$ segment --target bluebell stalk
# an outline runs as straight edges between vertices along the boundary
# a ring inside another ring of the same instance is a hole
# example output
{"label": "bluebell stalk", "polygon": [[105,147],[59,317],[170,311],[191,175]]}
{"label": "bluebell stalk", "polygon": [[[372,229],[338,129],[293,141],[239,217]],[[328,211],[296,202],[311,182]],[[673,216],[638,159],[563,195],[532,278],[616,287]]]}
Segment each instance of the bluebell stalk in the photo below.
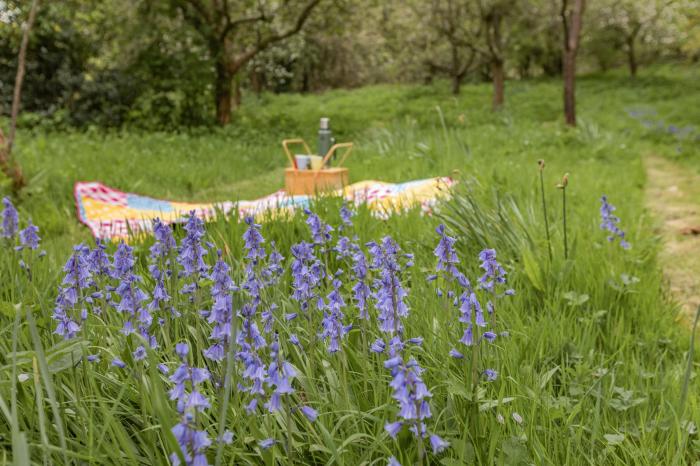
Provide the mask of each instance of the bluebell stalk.
{"label": "bluebell stalk", "polygon": [[355,211],[348,208],[347,203],[344,202],[340,210],[340,215],[342,223],[338,230],[344,230],[353,227],[353,223],[352,218],[356,215]]}
{"label": "bluebell stalk", "polygon": [[[83,321],[87,320],[86,292],[91,286],[91,275],[88,269],[86,257],[89,252],[88,248],[81,244],[74,247],[74,251],[63,268],[65,275],[56,300],[52,318],[57,321],[57,326],[54,332],[66,339],[74,338],[81,327],[77,320]],[[77,308],[80,308],[79,319],[74,315]]]}
{"label": "bluebell stalk", "polygon": [[341,342],[344,337],[352,327],[352,325],[344,325],[343,321],[344,317],[342,310],[345,306],[345,302],[340,292],[340,288],[343,283],[338,279],[333,279],[333,289],[327,296],[328,303],[322,322],[322,331],[320,335],[321,339],[327,342],[328,352],[332,354],[339,351]]}
{"label": "bluebell stalk", "polygon": [[[177,343],[176,351],[181,363],[169,380],[174,383],[174,387],[169,391],[169,398],[177,401],[177,409],[181,416],[181,421],[171,429],[177,441],[186,465],[203,466],[208,464],[205,451],[212,444],[205,430],[197,430],[196,423],[196,414],[210,407],[209,402],[203,394],[197,388],[211,377],[206,369],[191,367],[187,361],[189,350],[187,343]],[[172,453],[170,457],[174,465],[180,464],[179,454]]]}
{"label": "bluebell stalk", "polygon": [[321,220],[320,220],[319,216],[308,209],[303,210],[307,216],[306,222],[311,232],[313,243],[324,249],[326,245],[330,243],[332,236],[331,238],[332,227]]}
{"label": "bluebell stalk", "polygon": [[625,240],[625,232],[619,228],[620,218],[614,215],[613,213],[616,209],[613,205],[608,202],[607,196],[603,195],[601,198],[601,208],[600,206],[601,221],[600,228],[609,232],[607,239],[610,242],[614,242],[616,238],[619,238],[619,244],[624,249],[628,249],[632,246]]}
{"label": "bluebell stalk", "polygon": [[282,410],[282,396],[294,393],[292,385],[293,379],[298,375],[289,362],[284,359],[281,350],[277,333],[275,334],[269,347],[270,355],[270,361],[265,382],[272,392],[265,406],[271,414]]}
{"label": "bluebell stalk", "polygon": [[219,257],[212,271],[211,278],[213,281],[211,292],[213,302],[211,311],[208,317],[208,323],[214,324],[209,338],[215,342],[203,353],[209,360],[219,361],[223,360],[231,338],[233,312],[232,293],[236,288],[232,280],[229,275],[230,268],[221,257],[221,251],[218,252]]}
{"label": "bluebell stalk", "polygon": [[17,250],[21,250],[26,249],[34,250],[38,249],[41,238],[38,235],[39,228],[31,223],[31,219],[26,228],[21,230],[19,233],[20,245],[16,247]]}
{"label": "bluebell stalk", "polygon": [[8,196],[4,197],[2,201],[3,207],[1,228],[0,229],[0,237],[13,240],[17,234],[19,226],[19,218],[18,213]]}
{"label": "bluebell stalk", "polygon": [[114,273],[119,281],[115,293],[120,299],[116,306],[116,310],[125,316],[122,334],[129,335],[137,331],[143,338],[147,340],[152,348],[157,347],[155,337],[150,334],[150,328],[153,322],[153,317],[144,302],[148,300],[148,295],[139,287],[139,283],[142,279],[133,272],[134,262],[133,249],[124,243],[120,243],[114,258]]}
{"label": "bluebell stalk", "polygon": [[381,244],[373,242],[367,243],[372,260],[371,267],[378,272],[379,278],[375,279],[373,285],[374,290],[372,294],[378,313],[379,330],[390,335],[403,334],[403,326],[400,318],[408,317],[409,309],[405,299],[408,295],[401,282],[401,275],[404,269],[412,265],[411,255],[403,255],[409,259],[403,267],[400,262],[400,249],[390,236],[382,239]]}
{"label": "bluebell stalk", "polygon": [[193,300],[195,291],[200,288],[199,281],[207,275],[209,267],[204,261],[204,257],[208,251],[202,246],[202,239],[205,234],[202,220],[197,217],[194,211],[191,211],[187,222],[184,228],[187,233],[181,242],[177,259],[182,268],[182,276],[191,280],[191,281],[183,286],[179,293],[187,295]]}
{"label": "bluebell stalk", "polygon": [[312,244],[303,241],[291,247],[291,253],[294,258],[291,266],[293,291],[292,298],[298,302],[302,311],[307,312],[314,301],[316,301],[317,308],[323,309],[323,300],[319,297],[317,288],[320,286],[325,276],[325,269],[315,255]]}

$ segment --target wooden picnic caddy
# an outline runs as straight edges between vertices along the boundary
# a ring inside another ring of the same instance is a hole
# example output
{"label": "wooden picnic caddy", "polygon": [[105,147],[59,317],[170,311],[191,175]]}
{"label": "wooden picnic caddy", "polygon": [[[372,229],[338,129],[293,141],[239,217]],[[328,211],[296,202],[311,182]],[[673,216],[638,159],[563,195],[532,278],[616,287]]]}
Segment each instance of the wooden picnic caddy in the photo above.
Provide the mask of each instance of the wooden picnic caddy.
{"label": "wooden picnic caddy", "polygon": [[[289,146],[295,145],[302,146],[307,154],[312,154],[309,146],[303,139],[296,138],[282,140],[284,151],[290,163],[289,167],[285,169],[285,191],[291,195],[310,195],[343,189],[349,182],[349,173],[347,168],[342,166],[354,147],[352,142],[333,144],[323,157],[312,155],[299,155],[293,156]],[[299,162],[301,156],[310,159],[308,166],[300,166]],[[338,157],[338,162],[330,166],[331,159]]]}

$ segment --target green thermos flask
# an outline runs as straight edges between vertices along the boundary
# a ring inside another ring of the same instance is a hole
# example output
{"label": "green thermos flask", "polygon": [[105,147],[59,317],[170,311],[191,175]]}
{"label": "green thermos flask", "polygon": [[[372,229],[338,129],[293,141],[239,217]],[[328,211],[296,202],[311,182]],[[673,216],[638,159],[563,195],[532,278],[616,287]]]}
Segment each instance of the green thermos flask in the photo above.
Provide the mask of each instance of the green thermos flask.
{"label": "green thermos flask", "polygon": [[[324,117],[320,119],[320,125],[318,133],[318,156],[325,157],[329,150],[335,143],[335,138],[333,138],[331,129],[330,128],[330,121],[328,117]],[[327,164],[330,165],[331,161],[330,159]]]}

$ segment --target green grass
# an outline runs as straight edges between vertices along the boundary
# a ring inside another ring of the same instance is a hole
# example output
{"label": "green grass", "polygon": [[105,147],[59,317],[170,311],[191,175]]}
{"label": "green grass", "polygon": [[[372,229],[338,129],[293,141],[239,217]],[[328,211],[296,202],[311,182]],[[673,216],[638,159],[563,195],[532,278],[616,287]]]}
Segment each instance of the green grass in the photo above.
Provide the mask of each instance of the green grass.
{"label": "green grass", "polygon": [[[423,336],[423,346],[407,350],[425,368],[424,379],[432,393],[430,429],[450,441],[453,446],[439,456],[428,453],[425,464],[691,464],[700,454],[700,442],[690,423],[700,418],[697,362],[693,362],[684,407],[680,405],[685,382],[689,332],[675,322],[676,310],[666,293],[656,258],[659,244],[643,201],[645,176],[640,157],[653,150],[693,167],[700,166],[698,146],[677,139],[646,130],[626,113],[629,108],[652,107],[667,121],[697,125],[698,68],[674,68],[643,75],[635,83],[615,75],[585,77],[578,86],[580,126],[574,131],[560,124],[560,83],[551,80],[508,83],[507,110],[491,114],[488,86],[466,86],[458,100],[448,95],[446,87],[384,86],[312,96],[265,96],[261,102],[250,101],[232,128],[208,134],[21,134],[21,158],[34,182],[21,201],[21,214],[41,226],[50,254],[34,263],[31,283],[16,265],[19,253],[4,248],[0,261],[0,434],[1,462],[20,464],[22,456],[42,464],[163,464],[175,447],[169,432],[178,416],[166,393],[172,384],[154,368],[159,361],[175,367],[174,343],[186,339],[193,348],[192,363],[208,367],[217,379],[229,374],[239,381],[241,367],[210,364],[201,356],[211,327],[195,310],[212,306],[206,283],[197,307],[177,298],[183,316],[155,329],[161,346],[143,362],[132,361],[137,339],[120,334],[122,315],[113,311],[88,318],[86,332],[67,343],[51,334],[53,301],[70,244],[88,237],[75,220],[70,194],[73,181],[96,179],[119,188],[161,197],[206,200],[250,198],[278,189],[284,160],[278,145],[281,137],[301,135],[312,141],[317,116],[329,115],[344,139],[354,139],[358,147],[350,166],[353,180],[372,178],[394,181],[454,173],[462,181],[454,199],[429,218],[414,212],[378,221],[361,208],[353,228],[362,243],[391,234],[406,252],[415,253],[415,264],[405,278],[411,312],[405,323],[407,337]],[[375,321],[361,325],[351,307],[344,309],[347,321],[356,323],[337,354],[329,355],[302,320],[276,322],[286,354],[299,372],[289,404],[307,403],[320,412],[313,425],[298,414],[246,416],[243,407],[247,396],[234,387],[222,417],[222,390],[209,383],[202,385],[213,406],[197,420],[215,438],[221,422],[235,433],[233,444],[222,447],[222,464],[382,464],[393,454],[406,466],[419,458],[417,442],[405,432],[393,441],[382,428],[397,415],[382,357],[367,352],[368,342],[379,336]],[[480,367],[495,367],[500,377],[473,394],[466,371],[471,355],[460,363],[447,355],[462,334],[456,309],[438,297],[426,277],[435,268],[436,225],[443,221],[457,238],[462,269],[474,283],[481,274],[476,256],[483,247],[494,247],[517,294],[498,305],[498,328],[511,334],[482,349]],[[208,238],[224,250],[236,284],[243,279],[242,222],[222,219],[208,225]],[[291,245],[309,236],[302,214],[289,219],[263,222],[262,234],[287,256]],[[607,193],[633,246],[629,252],[607,242],[599,226],[599,196]],[[281,313],[299,311],[291,297],[288,266],[280,285],[270,289],[263,302],[278,304]],[[539,194],[537,159],[546,159],[545,184],[554,259],[549,259]],[[569,260],[564,260],[561,191],[554,186],[569,172],[567,193]],[[338,202],[329,199],[314,208],[333,225],[339,225]],[[136,245],[137,271],[145,271],[149,244]],[[272,436],[282,443],[262,452],[256,442]],[[304,352],[285,342],[292,331],[304,342]],[[113,356],[128,362],[124,371],[109,366]],[[85,354],[102,354],[100,363],[86,363]],[[234,293],[234,306],[240,308],[246,293]],[[284,452],[291,425],[292,454]],[[210,463],[216,459],[216,445],[207,452]],[[331,269],[348,266],[331,258]],[[147,277],[143,286],[150,292],[154,283]]]}

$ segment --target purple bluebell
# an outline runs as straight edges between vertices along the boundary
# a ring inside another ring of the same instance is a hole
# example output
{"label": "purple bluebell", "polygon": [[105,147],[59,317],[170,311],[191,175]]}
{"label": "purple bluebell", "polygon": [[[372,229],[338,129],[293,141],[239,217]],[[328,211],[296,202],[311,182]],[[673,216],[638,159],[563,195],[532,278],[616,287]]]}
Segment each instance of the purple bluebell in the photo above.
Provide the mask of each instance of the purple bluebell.
{"label": "purple bluebell", "polygon": [[378,315],[379,327],[382,332],[393,334],[403,332],[403,325],[400,319],[408,316],[409,310],[406,300],[408,294],[404,288],[401,279],[401,274],[404,268],[399,261],[400,249],[391,237],[387,236],[379,243],[371,242],[367,244],[372,259],[371,267],[377,270],[379,278],[375,279],[373,286],[373,295]]}
{"label": "purple bluebell", "polygon": [[118,358],[114,358],[111,363],[111,365],[122,369],[126,367],[126,365],[122,360]]}
{"label": "purple bluebell", "polygon": [[300,410],[305,417],[311,422],[315,422],[318,416],[318,412],[313,408],[309,406],[302,406],[301,405]]}
{"label": "purple bluebell", "polygon": [[[197,430],[195,422],[195,417],[190,413],[186,413],[181,417],[181,421],[172,428],[171,430],[180,448],[183,457],[187,466],[205,466],[209,465],[205,452],[207,448],[212,444],[205,430]],[[181,465],[179,455],[173,452],[170,456],[172,465],[177,466]]]}
{"label": "purple bluebell", "polygon": [[273,446],[276,442],[277,441],[271,438],[269,438],[263,440],[258,443],[261,449],[266,450]]}
{"label": "purple bluebell", "polygon": [[298,301],[302,310],[307,311],[312,302],[317,301],[317,290],[325,276],[325,269],[315,255],[312,244],[303,241],[292,246],[291,250],[293,259],[291,267],[292,275],[292,289],[293,287],[292,299]]}
{"label": "purple bluebell", "polygon": [[486,369],[482,372],[487,381],[495,381],[498,375],[498,372],[492,369]]}
{"label": "purple bluebell", "polygon": [[496,251],[493,249],[484,249],[479,254],[479,258],[481,261],[480,268],[484,269],[484,273],[479,280],[479,287],[493,293],[496,285],[506,284],[506,272],[496,259]]}
{"label": "purple bluebell", "polygon": [[112,274],[112,265],[110,262],[109,256],[106,252],[106,245],[98,239],[96,242],[95,246],[89,253],[87,257],[87,263],[88,269],[93,276],[99,276],[110,277]]}
{"label": "purple bluebell", "polygon": [[259,260],[264,258],[266,254],[263,246],[262,246],[265,241],[260,231],[260,225],[255,223],[253,217],[249,216],[245,218],[245,223],[249,226],[243,236],[245,244],[245,248],[247,251],[247,259],[255,263]]}
{"label": "purple bluebell", "polygon": [[265,405],[269,412],[273,413],[281,410],[282,406],[282,396],[294,393],[294,389],[291,384],[297,374],[295,370],[289,362],[284,359],[277,335],[275,335],[270,347],[270,363],[267,372],[266,383],[272,391],[271,395]]}
{"label": "purple bluebell", "polygon": [[324,246],[331,241],[331,233],[334,229],[332,227],[321,220],[318,215],[307,209],[303,210],[307,216],[306,222],[311,232],[313,243],[316,245]]}
{"label": "purple bluebell", "polygon": [[620,245],[623,249],[628,249],[632,246],[625,240],[625,232],[619,228],[620,218],[614,215],[613,213],[616,209],[613,205],[608,202],[607,196],[603,195],[601,198],[601,205],[600,209],[601,221],[600,228],[609,232],[608,241],[612,242],[618,237]]}
{"label": "purple bluebell", "polygon": [[213,325],[210,337],[215,343],[206,350],[204,354],[206,358],[216,361],[221,361],[228,346],[231,338],[231,329],[233,314],[232,292],[237,290],[229,274],[230,268],[221,257],[221,252],[219,252],[219,258],[214,266],[212,270],[211,278],[213,282],[211,289],[212,301],[212,306],[211,311],[208,316],[208,322]]}
{"label": "purple bluebell", "polygon": [[182,268],[182,273],[184,277],[193,279],[190,283],[186,284],[180,292],[183,294],[192,294],[199,286],[199,280],[208,274],[209,266],[203,261],[207,251],[203,246],[202,239],[205,234],[203,221],[196,216],[195,211],[191,211],[187,222],[184,228],[186,235],[182,240],[179,249],[177,259]]}
{"label": "purple bluebell", "polygon": [[2,213],[2,227],[0,233],[1,238],[14,239],[17,234],[19,226],[19,218],[18,213],[8,196],[4,197],[2,201],[4,209]]}
{"label": "purple bluebell", "polygon": [[149,297],[138,285],[141,280],[140,276],[134,274],[133,269],[135,261],[133,254],[133,249],[124,243],[121,243],[115,253],[113,266],[115,274],[120,280],[116,288],[115,293],[120,299],[116,306],[116,310],[124,315],[124,323],[122,331],[125,335],[129,335],[138,329],[143,336],[149,339],[148,330],[154,319],[144,303]]}
{"label": "purple bluebell", "polygon": [[342,310],[345,305],[340,289],[342,282],[336,278],[333,282],[333,289],[327,296],[327,305],[322,322],[322,330],[320,337],[327,342],[328,352],[332,354],[340,350],[340,344],[342,340],[352,327],[352,325],[344,325],[343,321],[344,317]]}
{"label": "purple bluebell", "polygon": [[351,269],[355,283],[352,288],[353,294],[353,298],[355,305],[359,312],[358,316],[362,319],[369,319],[368,302],[371,296],[371,289],[367,283],[368,277],[368,267],[366,257],[363,251],[356,245],[354,245],[352,256],[352,265]]}
{"label": "purple bluebell", "polygon": [[17,247],[19,250],[27,248],[33,250],[38,249],[41,238],[38,235],[39,228],[31,223],[31,219],[26,227],[19,232],[20,246]]}
{"label": "purple bluebell", "polygon": [[80,328],[77,319],[76,312],[81,316],[86,314],[86,301],[89,297],[88,289],[92,286],[91,274],[88,269],[86,258],[89,252],[88,248],[82,245],[75,246],[73,252],[63,268],[65,274],[56,299],[52,318],[58,323],[54,333],[61,335],[65,340],[75,337]]}
{"label": "purple bluebell", "polygon": [[178,412],[183,413],[187,411],[202,411],[210,407],[209,402],[198,389],[198,386],[209,379],[210,375],[207,369],[192,367],[187,363],[187,355],[189,348],[186,343],[179,343],[176,348],[176,352],[181,360],[181,364],[170,377],[170,381],[174,383],[174,387],[170,390],[169,395],[171,400],[176,400]]}
{"label": "purple bluebell", "polygon": [[353,227],[353,223],[352,218],[356,215],[355,211],[348,208],[347,204],[343,203],[340,210],[340,215],[342,223],[341,228],[344,229]]}
{"label": "purple bluebell", "polygon": [[143,345],[139,345],[133,353],[133,356],[134,360],[139,361],[145,359],[147,355],[146,350]]}

